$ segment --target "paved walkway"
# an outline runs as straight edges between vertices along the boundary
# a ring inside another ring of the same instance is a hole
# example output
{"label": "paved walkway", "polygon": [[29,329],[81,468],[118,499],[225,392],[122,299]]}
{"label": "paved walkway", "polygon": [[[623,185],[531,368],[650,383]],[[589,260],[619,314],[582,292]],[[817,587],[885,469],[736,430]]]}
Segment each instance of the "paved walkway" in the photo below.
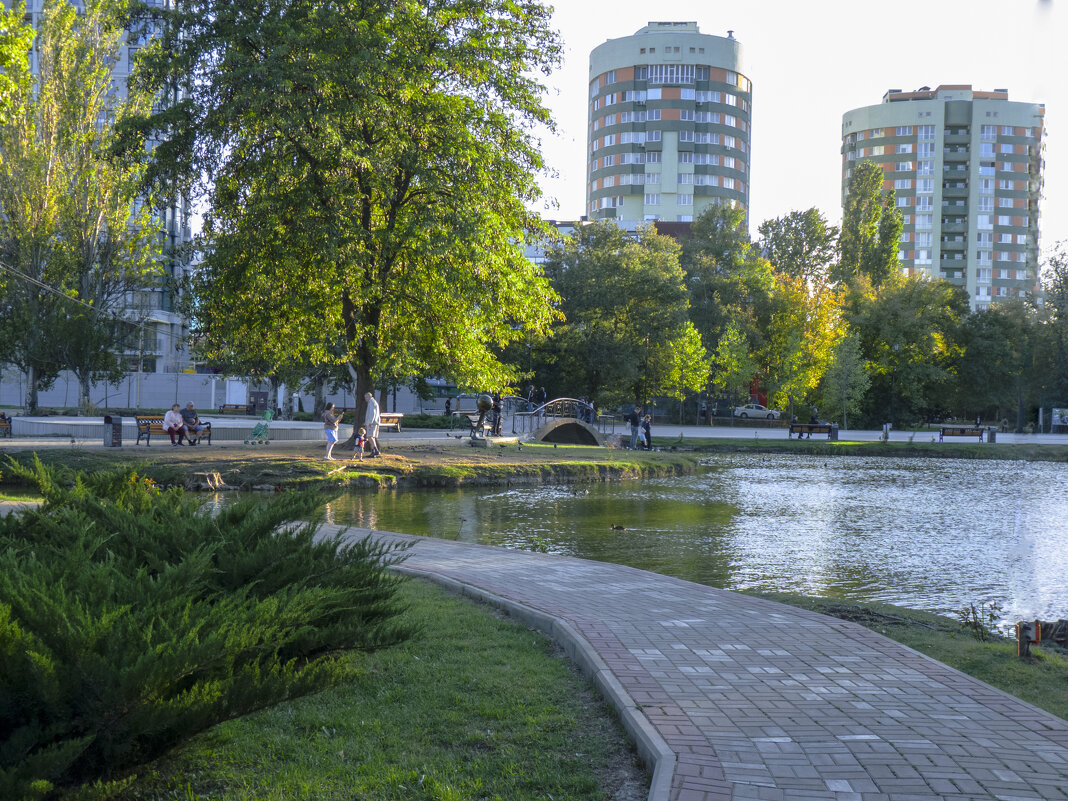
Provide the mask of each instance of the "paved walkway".
{"label": "paved walkway", "polygon": [[649,799],[684,801],[831,799],[838,801],[931,801],[1068,799],[1068,723],[855,624],[665,576],[618,565],[471,544],[375,532],[379,536],[415,542],[405,567],[510,608],[522,619],[553,634],[616,704],[646,760],[659,760]]}

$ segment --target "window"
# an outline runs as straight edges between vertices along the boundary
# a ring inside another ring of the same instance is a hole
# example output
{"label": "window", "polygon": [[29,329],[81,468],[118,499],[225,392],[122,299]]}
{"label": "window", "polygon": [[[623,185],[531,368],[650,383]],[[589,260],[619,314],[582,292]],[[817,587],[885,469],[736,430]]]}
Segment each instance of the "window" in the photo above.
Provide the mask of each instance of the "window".
{"label": "window", "polygon": [[611,84],[616,82],[616,70],[612,70],[607,72],[605,76],[605,84]]}
{"label": "window", "polygon": [[1026,270],[1020,270],[1018,269],[1014,271],[1015,273],[1015,280],[1020,281],[1028,280],[1028,275]]}
{"label": "window", "polygon": [[915,264],[920,265],[928,265],[932,263],[931,252],[929,249],[919,249],[915,251]]}
{"label": "window", "polygon": [[624,132],[619,135],[621,145],[622,144],[644,144],[646,136],[645,132],[637,131],[631,132]]}
{"label": "window", "polygon": [[980,138],[986,140],[992,140],[996,138],[996,126],[992,125],[982,125],[980,131]]}
{"label": "window", "polygon": [[723,97],[723,101],[726,105],[733,106],[737,106],[738,97],[730,93],[725,93]]}
{"label": "window", "polygon": [[989,178],[980,178],[978,182],[978,189],[980,193],[987,194],[994,194],[994,180]]}
{"label": "window", "polygon": [[[680,151],[678,154],[678,163],[693,163],[694,159],[694,153],[691,151]],[[680,177],[681,180],[681,174]]]}
{"label": "window", "polygon": [[896,197],[896,206],[899,208],[906,208],[911,205],[910,198],[908,197]]}
{"label": "window", "polygon": [[915,236],[915,243],[917,247],[931,247],[933,239],[933,234],[929,233],[917,233]]}
{"label": "window", "polygon": [[999,152],[1003,154],[1014,154],[1014,147],[1012,144],[1004,143],[999,146]]}
{"label": "window", "polygon": [[729,157],[725,156],[723,159],[723,166],[727,168],[734,169],[735,167],[735,160],[733,157]]}
{"label": "window", "polygon": [[1003,268],[998,268],[996,272],[996,277],[1001,280],[1005,280],[1010,278],[1010,270]]}
{"label": "window", "polygon": [[883,128],[875,128],[871,130],[870,137],[872,138],[883,137]]}
{"label": "window", "polygon": [[695,79],[695,65],[675,64],[649,64],[648,69],[648,76],[647,80],[651,83],[668,84],[692,84]]}
{"label": "window", "polygon": [[728,189],[735,189],[735,182],[733,178],[726,178],[725,176],[722,180],[722,184],[723,188]]}
{"label": "window", "polygon": [[616,114],[608,114],[603,119],[603,124],[605,127],[616,124]]}
{"label": "window", "polygon": [[677,194],[677,206],[693,206],[693,194]]}
{"label": "window", "polygon": [[980,230],[992,230],[993,226],[992,220],[992,216],[988,214],[979,214],[977,217],[977,228]]}
{"label": "window", "polygon": [[646,154],[645,155],[644,163],[661,163],[662,158],[662,154],[659,152],[651,152]]}
{"label": "window", "polygon": [[989,161],[980,162],[979,169],[979,176],[993,176],[995,172],[995,162]]}
{"label": "window", "polygon": [[912,168],[912,162],[908,161],[902,161],[896,163],[895,167],[895,171],[900,172],[911,172]]}
{"label": "window", "polygon": [[724,115],[723,121],[725,125],[732,127],[738,127],[737,123],[737,119],[732,115]]}
{"label": "window", "polygon": [[607,147],[615,145],[616,137],[614,133],[609,135],[605,135],[602,140],[602,147]]}
{"label": "window", "polygon": [[933,161],[917,161],[917,175],[931,175],[933,172]]}
{"label": "window", "polygon": [[660,121],[661,119],[662,113],[660,109],[652,109],[647,112],[647,117],[648,121]]}
{"label": "window", "polygon": [[648,142],[657,142],[661,141],[661,131],[658,129],[655,129],[647,131],[646,138]]}
{"label": "window", "polygon": [[1002,208],[1012,208],[1014,202],[1012,198],[1008,197],[998,197],[998,206]]}
{"label": "window", "polygon": [[688,110],[684,109],[680,111],[680,120],[685,121],[695,121],[695,112],[692,110]]}
{"label": "window", "polygon": [[922,178],[916,180],[916,191],[919,193],[933,193],[933,179],[929,178]]}
{"label": "window", "polygon": [[931,142],[920,142],[917,147],[917,155],[921,158],[934,158],[934,144]]}
{"label": "window", "polygon": [[691,88],[682,88],[680,91],[680,99],[685,100],[695,100],[695,90]]}
{"label": "window", "polygon": [[659,87],[654,89],[650,89],[645,93],[648,100],[660,100],[662,96],[662,91]]}
{"label": "window", "polygon": [[681,185],[692,185],[694,181],[694,173],[678,173],[678,183]]}
{"label": "window", "polygon": [[1022,245],[1026,245],[1026,234],[1017,234],[1017,244]]}
{"label": "window", "polygon": [[[706,81],[709,80],[709,66],[697,66],[695,73],[696,80],[702,80]],[[704,52],[703,47],[700,53]],[[691,53],[693,52],[693,48],[691,48]]]}
{"label": "window", "polygon": [[912,188],[912,183],[911,179],[896,179],[894,186],[895,190],[903,190]]}
{"label": "window", "polygon": [[1012,222],[1010,216],[1006,215],[999,215],[997,218],[997,226],[1011,226]]}
{"label": "window", "polygon": [[725,147],[730,148],[736,148],[736,142],[735,137],[725,135],[722,140]]}
{"label": "window", "polygon": [[654,173],[645,173],[643,177],[644,179],[644,184],[649,185],[656,185],[660,184],[661,178],[661,173],[652,172]]}
{"label": "window", "polygon": [[644,90],[632,90],[622,93],[622,98],[623,102],[644,102],[647,98],[647,92]]}
{"label": "window", "polygon": [[681,222],[692,222],[693,218],[692,215],[676,215],[676,221]]}
{"label": "window", "polygon": [[870,155],[875,156],[879,156],[884,154],[884,147],[885,146],[881,145],[870,147]]}
{"label": "window", "polygon": [[721,102],[721,94],[717,91],[697,91],[695,94],[695,99],[697,103],[709,102],[713,102],[717,103]]}
{"label": "window", "polygon": [[1023,252],[1019,252],[1017,255],[1017,262],[1022,263],[1027,263],[1027,254]]}
{"label": "window", "polygon": [[1012,244],[1013,240],[1012,234],[1002,233],[997,235],[999,244]]}
{"label": "window", "polygon": [[929,230],[933,228],[933,214],[916,214],[916,222],[915,226],[917,230]]}
{"label": "window", "polygon": [[989,283],[991,280],[991,269],[987,268],[977,269],[977,278],[979,282]]}
{"label": "window", "polygon": [[602,99],[602,105],[607,106],[618,102],[618,97],[617,93],[611,93],[606,95]]}
{"label": "window", "polygon": [[607,155],[602,158],[602,167],[610,167],[615,165],[615,161],[616,159],[615,155]]}
{"label": "window", "polygon": [[978,198],[977,210],[981,212],[989,212],[993,211],[993,197],[989,196],[982,196]]}
{"label": "window", "polygon": [[934,125],[922,125],[917,127],[917,135],[919,140],[934,140]]}
{"label": "window", "polygon": [[603,178],[601,184],[601,188],[607,188],[615,186],[615,176],[608,176]]}
{"label": "window", "polygon": [[678,138],[680,142],[695,142],[695,132],[691,130],[680,130],[678,133]]}
{"label": "window", "polygon": [[[999,180],[999,189],[1007,191],[1013,191],[1015,188],[1014,181],[1008,180]],[[994,181],[990,181],[991,187],[992,187]]]}
{"label": "window", "polygon": [[916,204],[917,210],[924,211],[931,210],[933,207],[933,197],[924,195],[926,196],[918,196],[916,199]]}
{"label": "window", "polygon": [[980,157],[990,157],[994,156],[994,145],[988,142],[984,142],[980,144]]}
{"label": "window", "polygon": [[909,154],[913,152],[912,144],[898,144],[896,147],[896,153],[901,154]]}
{"label": "window", "polygon": [[1002,262],[1007,262],[1011,261],[1011,253],[1007,251],[996,251],[995,256],[996,260]]}
{"label": "window", "polygon": [[1001,171],[1008,172],[1015,172],[1015,164],[1012,162],[1001,162],[1000,167]]}
{"label": "window", "polygon": [[644,205],[659,205],[661,197],[660,194],[656,193],[651,194],[647,192],[644,196]]}
{"label": "window", "polygon": [[1011,136],[1015,135],[1015,131],[1013,126],[1002,126],[1001,131],[1002,136]]}
{"label": "window", "polygon": [[989,233],[977,233],[977,240],[978,244],[982,247],[991,247],[993,242],[993,235]]}
{"label": "window", "polygon": [[898,126],[896,129],[896,136],[912,136],[912,126]]}

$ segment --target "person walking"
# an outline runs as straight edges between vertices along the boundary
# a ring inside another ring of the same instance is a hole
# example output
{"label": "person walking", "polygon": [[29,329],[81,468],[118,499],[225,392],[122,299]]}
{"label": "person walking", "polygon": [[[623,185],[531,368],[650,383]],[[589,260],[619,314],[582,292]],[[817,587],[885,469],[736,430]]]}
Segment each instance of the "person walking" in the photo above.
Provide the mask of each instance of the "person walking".
{"label": "person walking", "polygon": [[366,429],[366,436],[371,448],[370,458],[375,458],[380,456],[380,452],[377,440],[381,423],[380,408],[372,392],[369,391],[364,393],[364,399],[366,403],[366,409],[364,425]]}
{"label": "person walking", "polygon": [[333,460],[332,451],[338,439],[339,424],[344,413],[334,415],[335,403],[328,402],[322,414],[322,419],[324,423],[324,429],[327,445],[325,460]]}
{"label": "person walking", "polygon": [[641,431],[641,423],[640,408],[636,406],[623,418],[629,424],[631,430],[630,449],[633,450],[637,448],[638,438]]}
{"label": "person walking", "polygon": [[180,412],[180,406],[176,402],[165,415],[163,420],[162,427],[170,436],[172,446],[181,446],[186,432],[186,430],[183,418]]}
{"label": "person walking", "polygon": [[642,424],[642,432],[644,440],[644,448],[651,451],[651,414],[645,414]]}

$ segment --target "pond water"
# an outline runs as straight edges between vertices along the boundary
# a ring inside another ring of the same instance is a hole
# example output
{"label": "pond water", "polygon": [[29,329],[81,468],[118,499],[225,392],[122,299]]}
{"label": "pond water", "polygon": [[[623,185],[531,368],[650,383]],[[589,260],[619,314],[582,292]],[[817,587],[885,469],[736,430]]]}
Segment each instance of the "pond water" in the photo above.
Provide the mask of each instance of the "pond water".
{"label": "pond water", "polygon": [[630,565],[728,589],[789,592],[889,603],[951,615],[965,604],[996,599],[1004,608],[1002,620],[1068,618],[1068,464],[924,459],[785,456],[740,454],[714,457],[699,475],[642,481],[569,486],[356,493],[328,505],[328,521],[524,549],[541,550]]}

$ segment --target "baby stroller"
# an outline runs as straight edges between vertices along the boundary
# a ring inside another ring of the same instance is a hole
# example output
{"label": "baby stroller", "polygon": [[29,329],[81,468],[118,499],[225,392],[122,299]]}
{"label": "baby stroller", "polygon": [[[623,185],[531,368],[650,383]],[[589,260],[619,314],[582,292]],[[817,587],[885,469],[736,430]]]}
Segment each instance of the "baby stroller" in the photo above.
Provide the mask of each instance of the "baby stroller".
{"label": "baby stroller", "polygon": [[263,420],[255,425],[250,434],[248,439],[244,440],[244,444],[261,444],[265,445],[270,443],[268,426],[273,417],[273,411],[267,409],[263,415]]}

